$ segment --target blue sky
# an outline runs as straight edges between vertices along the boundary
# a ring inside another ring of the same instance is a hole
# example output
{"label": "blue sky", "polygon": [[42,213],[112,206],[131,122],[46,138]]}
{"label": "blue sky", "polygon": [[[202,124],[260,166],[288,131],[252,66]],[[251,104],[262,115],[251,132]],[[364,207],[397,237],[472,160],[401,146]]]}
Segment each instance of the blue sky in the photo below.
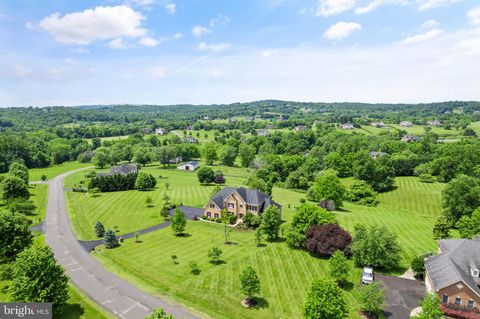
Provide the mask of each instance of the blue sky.
{"label": "blue sky", "polygon": [[422,102],[453,100],[479,100],[480,48],[480,4],[478,0],[192,0],[148,0],[66,1],[0,0],[0,106],[30,106],[131,103],[131,104],[224,103],[265,99],[279,99],[303,101]]}

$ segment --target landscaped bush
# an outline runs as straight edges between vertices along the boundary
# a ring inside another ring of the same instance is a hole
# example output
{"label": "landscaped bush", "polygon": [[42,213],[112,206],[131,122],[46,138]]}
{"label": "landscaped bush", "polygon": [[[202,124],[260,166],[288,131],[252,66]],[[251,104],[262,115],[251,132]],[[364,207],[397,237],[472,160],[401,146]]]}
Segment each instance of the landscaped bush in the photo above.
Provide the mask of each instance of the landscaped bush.
{"label": "landscaped bush", "polygon": [[322,256],[322,257],[331,256],[335,251],[339,250],[347,254],[349,253],[349,247],[352,241],[351,235],[337,224],[326,224],[324,225],[314,225],[310,226],[306,234],[307,239],[306,242],[306,247],[312,254]]}
{"label": "landscaped bush", "polygon": [[415,277],[422,279],[424,278],[425,272],[425,267],[424,260],[423,256],[416,256],[412,261],[410,266],[415,274]]}
{"label": "landscaped bush", "polygon": [[436,178],[430,174],[428,174],[424,173],[424,174],[419,175],[419,179],[421,182],[428,183],[432,183],[436,182]]}
{"label": "landscaped bush", "polygon": [[260,225],[260,218],[257,216],[251,213],[247,213],[243,218],[243,223],[246,227],[255,229],[256,228]]}
{"label": "landscaped bush", "polygon": [[156,180],[153,176],[153,175],[141,172],[140,172],[137,177],[135,183],[135,188],[139,190],[146,190],[154,188],[156,185]]}
{"label": "landscaped bush", "polygon": [[453,318],[462,319],[480,319],[480,311],[474,309],[470,309],[460,306],[452,304],[441,304],[441,308],[445,315],[446,315]]}
{"label": "landscaped bush", "polygon": [[356,180],[352,185],[347,195],[348,200],[351,202],[367,206],[376,206],[378,203],[377,194],[367,182],[359,180]]}

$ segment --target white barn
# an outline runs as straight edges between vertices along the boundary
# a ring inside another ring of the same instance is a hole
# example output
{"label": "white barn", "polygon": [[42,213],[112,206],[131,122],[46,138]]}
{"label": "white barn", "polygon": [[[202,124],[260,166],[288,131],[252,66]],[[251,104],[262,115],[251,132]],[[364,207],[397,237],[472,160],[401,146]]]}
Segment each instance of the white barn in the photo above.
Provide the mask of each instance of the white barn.
{"label": "white barn", "polygon": [[199,166],[199,162],[197,161],[192,161],[185,163],[181,165],[177,166],[177,169],[189,171],[195,171]]}

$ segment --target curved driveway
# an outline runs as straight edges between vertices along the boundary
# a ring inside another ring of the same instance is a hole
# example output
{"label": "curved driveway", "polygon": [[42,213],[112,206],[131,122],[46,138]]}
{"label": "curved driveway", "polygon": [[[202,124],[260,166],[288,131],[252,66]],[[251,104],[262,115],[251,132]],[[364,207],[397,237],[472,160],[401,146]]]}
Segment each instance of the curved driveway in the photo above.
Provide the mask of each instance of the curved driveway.
{"label": "curved driveway", "polygon": [[88,254],[80,245],[72,231],[68,218],[63,185],[63,177],[80,170],[75,170],[56,177],[49,182],[49,192],[46,221],[46,241],[52,248],[56,259],[65,269],[71,281],[92,299],[110,312],[121,318],[130,319],[142,319],[151,313],[153,309],[162,307],[167,312],[172,314],[176,319],[191,318],[202,318],[179,304],[173,303],[153,296],[140,290],[121,278],[104,269],[102,265]]}

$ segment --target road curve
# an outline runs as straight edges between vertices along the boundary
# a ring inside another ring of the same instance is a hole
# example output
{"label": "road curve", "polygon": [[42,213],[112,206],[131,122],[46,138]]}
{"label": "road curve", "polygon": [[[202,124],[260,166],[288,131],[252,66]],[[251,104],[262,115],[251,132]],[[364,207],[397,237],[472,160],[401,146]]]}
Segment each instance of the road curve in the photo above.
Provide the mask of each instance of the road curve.
{"label": "road curve", "polygon": [[140,290],[121,278],[108,271],[96,260],[89,255],[80,245],[72,231],[68,218],[63,185],[63,178],[82,169],[78,169],[58,176],[50,180],[46,221],[46,241],[52,248],[56,259],[64,268],[71,281],[93,300],[110,312],[120,318],[131,319],[142,319],[151,313],[153,309],[162,307],[167,312],[172,314],[177,319],[196,319],[202,318],[181,305],[158,298]]}

